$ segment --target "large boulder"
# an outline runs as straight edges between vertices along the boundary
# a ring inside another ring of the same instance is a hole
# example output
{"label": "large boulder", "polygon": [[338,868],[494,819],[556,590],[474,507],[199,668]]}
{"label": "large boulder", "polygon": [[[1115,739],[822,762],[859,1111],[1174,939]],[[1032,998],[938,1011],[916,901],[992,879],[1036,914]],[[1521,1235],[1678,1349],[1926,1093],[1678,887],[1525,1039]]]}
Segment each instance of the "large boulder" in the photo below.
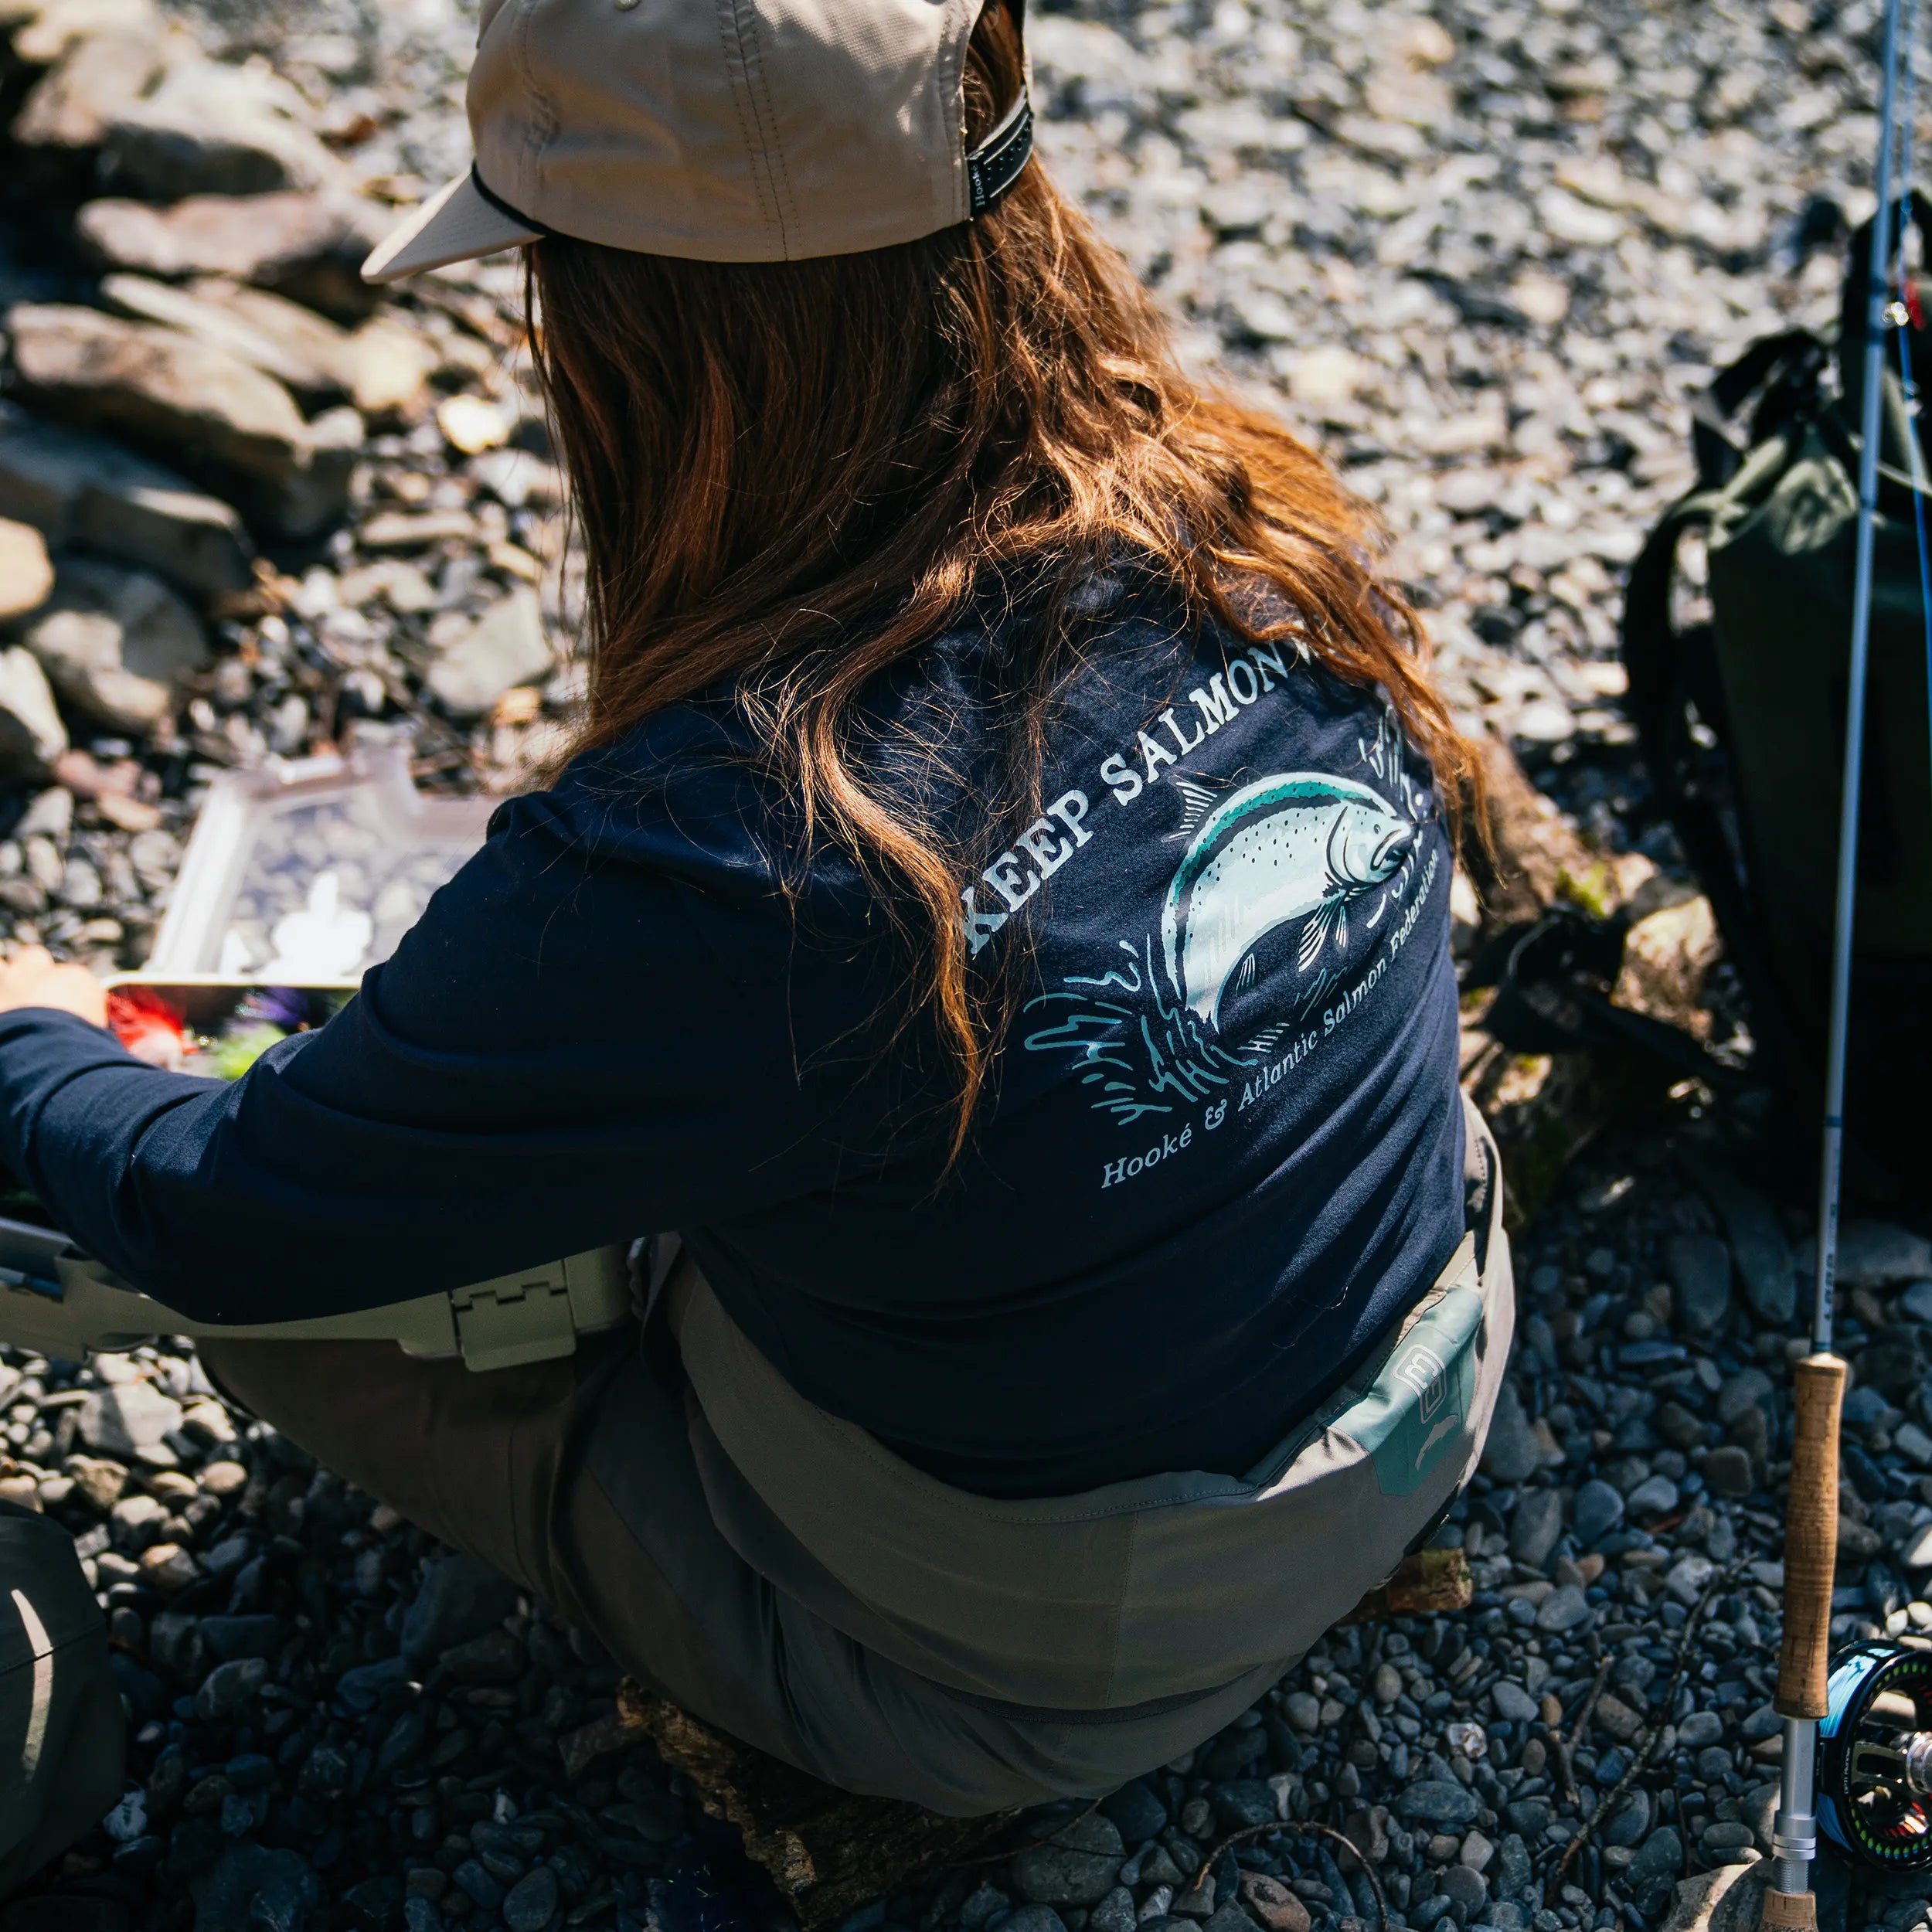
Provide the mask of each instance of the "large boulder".
{"label": "large boulder", "polygon": [[25,641],[55,688],[73,709],[110,730],[144,736],[155,729],[172,709],[178,679],[208,663],[207,640],[193,612],[159,579],[148,573],[101,563],[72,560],[63,565],[50,605],[26,630]]}
{"label": "large boulder", "polygon": [[199,488],[173,471],[134,455],[106,439],[9,410],[0,413],[0,516],[35,526],[54,547],[77,546],[155,570],[183,589],[206,597],[243,589],[252,582],[252,545],[237,512],[223,499]]}
{"label": "large boulder", "polygon": [[266,526],[291,536],[311,535],[338,517],[345,505],[349,471],[362,440],[361,423],[352,411],[333,412],[310,425],[282,384],[229,352],[170,329],[124,320],[70,304],[22,304],[8,313],[15,366],[22,393],[49,413],[87,427],[118,430],[137,440],[168,447],[188,467],[219,471],[251,486],[247,498]]}
{"label": "large boulder", "polygon": [[241,195],[319,188],[333,181],[340,166],[318,137],[296,117],[303,104],[293,88],[265,69],[194,60],[171,67],[152,90],[108,114],[100,137],[103,159],[113,179],[148,199],[168,202],[197,194]]}

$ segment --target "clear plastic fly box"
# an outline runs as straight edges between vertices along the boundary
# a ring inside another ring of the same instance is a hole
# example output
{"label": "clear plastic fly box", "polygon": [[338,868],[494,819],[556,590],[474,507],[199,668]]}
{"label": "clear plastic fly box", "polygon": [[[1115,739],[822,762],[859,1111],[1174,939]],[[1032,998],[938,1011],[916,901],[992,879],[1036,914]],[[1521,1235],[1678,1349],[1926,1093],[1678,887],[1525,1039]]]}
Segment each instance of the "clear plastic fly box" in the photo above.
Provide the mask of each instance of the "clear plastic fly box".
{"label": "clear plastic fly box", "polygon": [[[240,1079],[263,1053],[288,1036],[322,1026],[353,998],[363,970],[387,957],[437,890],[483,843],[493,800],[423,797],[414,788],[403,744],[379,742],[350,752],[224,774],[212,785],[189,840],[154,952],[145,968],[108,983],[108,1024],[124,1047],[151,1065],[226,1080]],[[623,1244],[581,1252],[477,1283],[343,1315],[251,1327],[192,1321],[141,1294],[76,1247],[20,1179],[0,1169],[0,1340],[68,1359],[126,1347],[154,1334],[220,1334],[321,1340],[388,1340],[426,1359],[459,1357],[475,1372],[567,1356],[580,1335],[611,1328],[631,1311],[630,1267]]]}
{"label": "clear plastic fly box", "polygon": [[213,782],[196,821],[144,978],[175,979],[216,975],[223,979],[311,986],[353,985],[368,967],[388,957],[432,896],[481,845],[495,800],[423,796],[413,784],[404,744],[379,742],[353,750],[226,774]]}

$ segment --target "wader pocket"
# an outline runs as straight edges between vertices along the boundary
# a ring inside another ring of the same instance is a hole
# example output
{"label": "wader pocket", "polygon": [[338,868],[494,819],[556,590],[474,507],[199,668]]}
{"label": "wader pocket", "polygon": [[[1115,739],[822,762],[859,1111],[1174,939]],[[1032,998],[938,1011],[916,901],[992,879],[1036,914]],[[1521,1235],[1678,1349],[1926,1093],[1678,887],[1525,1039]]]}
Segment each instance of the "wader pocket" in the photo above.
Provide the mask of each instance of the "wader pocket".
{"label": "wader pocket", "polygon": [[1367,1392],[1334,1421],[1333,1428],[1355,1441],[1370,1457],[1382,1495],[1394,1497],[1413,1494],[1446,1456],[1465,1452],[1475,1395],[1478,1345],[1483,1325],[1483,1299],[1476,1287],[1458,1285],[1427,1304],[1408,1326]]}

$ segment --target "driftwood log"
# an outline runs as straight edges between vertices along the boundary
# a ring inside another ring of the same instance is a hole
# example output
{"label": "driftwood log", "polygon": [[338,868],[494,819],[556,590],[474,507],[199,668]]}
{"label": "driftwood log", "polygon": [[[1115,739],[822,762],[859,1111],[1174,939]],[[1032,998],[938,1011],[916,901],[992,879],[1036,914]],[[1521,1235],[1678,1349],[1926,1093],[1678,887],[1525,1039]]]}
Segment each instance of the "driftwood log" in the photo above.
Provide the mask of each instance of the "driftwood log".
{"label": "driftwood log", "polygon": [[[1467,828],[1454,907],[1458,954],[1472,958],[1504,932],[1529,923],[1564,905],[1623,927],[1622,962],[1614,982],[1602,988],[1615,1005],[1680,1029],[1701,1042],[1710,1035],[1703,990],[1719,950],[1715,917],[1707,900],[1664,875],[1643,855],[1594,852],[1526,777],[1506,745],[1492,737],[1481,740],[1485,770],[1487,846]],[[1461,1084],[1490,1121],[1504,1160],[1509,1223],[1519,1226],[1547,1197],[1565,1165],[1608,1124],[1655,1099],[1655,1071],[1634,1051],[1514,1052],[1493,1037],[1484,1025],[1495,996],[1493,987],[1467,992],[1462,1006]]]}
{"label": "driftwood log", "polygon": [[1406,1558],[1386,1583],[1369,1592],[1342,1621],[1346,1624],[1380,1622],[1396,1617],[1438,1614],[1467,1609],[1473,1600],[1474,1582],[1462,1549],[1428,1549]]}
{"label": "driftwood log", "polygon": [[620,1689],[617,1713],[566,1743],[594,1756],[648,1742],[667,1767],[685,1776],[705,1811],[737,1827],[747,1856],[766,1872],[805,1932],[821,1932],[865,1906],[947,1868],[1026,1843],[1013,1813],[966,1819],[940,1816],[909,1801],[857,1796],[839,1791],[736,1739],[626,1680]]}

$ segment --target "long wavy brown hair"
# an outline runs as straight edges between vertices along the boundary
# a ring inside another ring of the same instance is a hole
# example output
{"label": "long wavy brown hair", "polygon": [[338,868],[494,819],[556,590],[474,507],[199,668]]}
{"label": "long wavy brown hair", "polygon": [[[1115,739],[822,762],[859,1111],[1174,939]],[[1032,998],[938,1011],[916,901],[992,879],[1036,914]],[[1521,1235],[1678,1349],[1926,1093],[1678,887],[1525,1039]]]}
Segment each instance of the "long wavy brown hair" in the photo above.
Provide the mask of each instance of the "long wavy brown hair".
{"label": "long wavy brown hair", "polygon": [[[1377,531],[1318,457],[1267,415],[1204,390],[1178,369],[1165,321],[1122,261],[1061,195],[1036,158],[1002,205],[975,223],[877,251],[781,264],[703,264],[546,237],[529,251],[531,336],[588,554],[589,696],[577,750],[607,743],[659,709],[720,683],[734,683],[763,748],[804,813],[806,847],[828,835],[911,909],[918,970],[908,1014],[927,1013],[955,1077],[954,1156],[964,1144],[988,1078],[1002,1012],[969,964],[960,894],[973,866],[930,819],[871,781],[854,746],[854,703],[869,679],[934,638],[988,586],[1024,579],[1037,620],[1019,682],[1026,743],[1038,758],[1049,696],[1067,664],[1066,598],[1099,566],[1131,555],[1169,581],[1197,622],[1213,617],[1251,641],[1291,636],[1342,679],[1384,690],[1453,809],[1481,774],[1427,675],[1424,636],[1401,594],[1375,572]],[[1020,34],[1004,0],[990,0],[971,39],[964,93],[968,141],[981,139],[1022,85]]]}

